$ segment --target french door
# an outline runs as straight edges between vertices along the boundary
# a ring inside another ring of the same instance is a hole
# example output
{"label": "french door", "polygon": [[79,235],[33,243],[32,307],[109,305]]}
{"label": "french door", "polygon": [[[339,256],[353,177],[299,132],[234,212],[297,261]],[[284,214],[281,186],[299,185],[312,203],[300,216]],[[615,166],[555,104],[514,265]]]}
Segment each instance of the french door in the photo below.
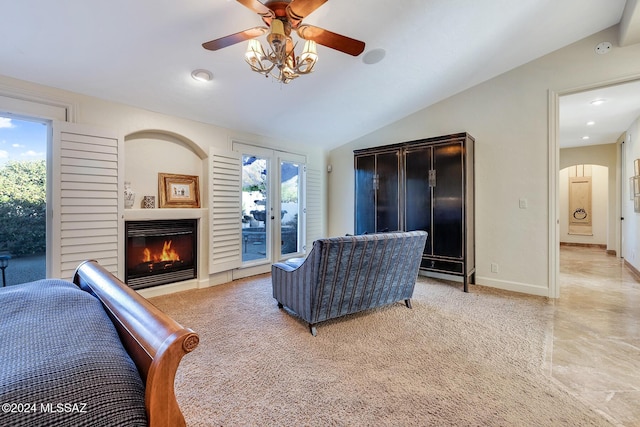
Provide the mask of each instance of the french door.
{"label": "french door", "polygon": [[271,263],[303,254],[304,240],[304,197],[305,161],[304,156],[242,144],[234,143],[234,151],[241,153],[242,163],[242,229],[241,238],[242,267],[249,267],[265,265],[268,269]]}

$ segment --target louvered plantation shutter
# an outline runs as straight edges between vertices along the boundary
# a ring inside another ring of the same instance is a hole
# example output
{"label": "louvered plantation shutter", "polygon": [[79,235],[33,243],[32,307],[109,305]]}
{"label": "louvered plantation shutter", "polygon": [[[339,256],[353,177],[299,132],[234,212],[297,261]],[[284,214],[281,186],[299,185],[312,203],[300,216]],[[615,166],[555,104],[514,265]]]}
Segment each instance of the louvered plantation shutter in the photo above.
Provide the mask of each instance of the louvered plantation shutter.
{"label": "louvered plantation shutter", "polygon": [[324,208],[324,204],[321,199],[322,190],[321,171],[316,169],[307,168],[305,189],[306,213],[306,234],[305,249],[310,250],[314,241],[321,238],[326,237],[323,233],[322,218],[322,213]]}
{"label": "louvered plantation shutter", "polygon": [[209,187],[210,191],[209,202],[210,231],[209,236],[209,272],[212,274],[240,267],[242,262],[241,243],[241,215],[242,209],[241,196],[242,156],[238,152],[210,149],[209,160]]}
{"label": "louvered plantation shutter", "polygon": [[118,253],[123,253],[121,247],[123,228],[122,210],[123,198],[119,192],[121,175],[119,158],[122,152],[122,141],[116,134],[71,123],[55,122],[53,127],[54,137],[52,153],[51,211],[52,219],[51,241],[52,261],[50,276],[70,279],[79,263],[87,259],[94,259],[113,274],[118,275]]}

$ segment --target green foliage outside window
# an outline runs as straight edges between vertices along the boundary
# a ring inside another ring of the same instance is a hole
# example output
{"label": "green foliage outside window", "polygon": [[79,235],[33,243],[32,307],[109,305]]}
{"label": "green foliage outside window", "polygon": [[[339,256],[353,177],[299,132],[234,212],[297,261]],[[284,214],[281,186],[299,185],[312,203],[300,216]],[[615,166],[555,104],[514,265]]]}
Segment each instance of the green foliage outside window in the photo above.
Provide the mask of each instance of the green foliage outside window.
{"label": "green foliage outside window", "polygon": [[7,251],[14,256],[41,254],[46,252],[46,163],[43,159],[39,161],[10,161],[0,168],[0,248]]}

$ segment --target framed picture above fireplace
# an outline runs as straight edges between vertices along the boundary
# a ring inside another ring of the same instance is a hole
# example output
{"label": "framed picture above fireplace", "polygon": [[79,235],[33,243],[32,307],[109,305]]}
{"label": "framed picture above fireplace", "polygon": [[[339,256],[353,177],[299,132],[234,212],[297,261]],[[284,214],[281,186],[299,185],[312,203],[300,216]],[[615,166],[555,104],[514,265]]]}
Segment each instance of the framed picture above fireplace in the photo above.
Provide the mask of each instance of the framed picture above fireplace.
{"label": "framed picture above fireplace", "polygon": [[163,173],[159,173],[158,177],[160,208],[200,208],[199,183],[198,176],[174,174]]}

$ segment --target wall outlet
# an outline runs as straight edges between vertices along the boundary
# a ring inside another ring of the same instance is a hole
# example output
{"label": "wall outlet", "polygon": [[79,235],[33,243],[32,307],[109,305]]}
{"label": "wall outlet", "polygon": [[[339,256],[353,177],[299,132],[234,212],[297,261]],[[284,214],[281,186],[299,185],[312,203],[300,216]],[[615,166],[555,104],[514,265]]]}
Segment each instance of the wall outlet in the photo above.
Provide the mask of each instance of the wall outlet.
{"label": "wall outlet", "polygon": [[491,263],[491,272],[494,273],[498,273],[499,271],[499,267],[497,263]]}

